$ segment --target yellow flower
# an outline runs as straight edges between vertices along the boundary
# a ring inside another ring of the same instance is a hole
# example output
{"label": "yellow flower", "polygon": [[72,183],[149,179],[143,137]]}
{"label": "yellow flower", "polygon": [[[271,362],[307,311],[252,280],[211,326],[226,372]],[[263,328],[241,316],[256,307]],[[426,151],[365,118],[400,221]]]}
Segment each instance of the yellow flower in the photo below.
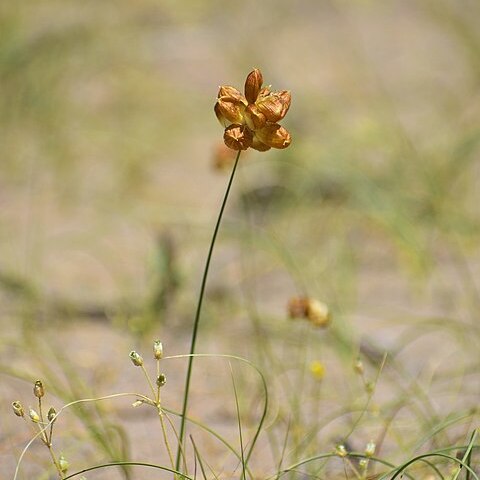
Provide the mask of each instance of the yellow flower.
{"label": "yellow flower", "polygon": [[313,361],[310,365],[310,371],[313,377],[318,380],[322,380],[324,378],[326,370],[325,367],[321,362],[317,361]]}
{"label": "yellow flower", "polygon": [[291,96],[289,91],[271,91],[269,87],[262,87],[263,77],[260,69],[254,69],[247,77],[244,90],[245,95],[233,87],[229,86],[220,86],[214,110],[219,121],[225,127],[224,136],[224,143],[233,150],[245,150],[250,147],[259,151],[265,151],[271,148],[283,149],[289,146],[291,142],[291,137],[288,131],[277,123],[284,118],[291,104]]}

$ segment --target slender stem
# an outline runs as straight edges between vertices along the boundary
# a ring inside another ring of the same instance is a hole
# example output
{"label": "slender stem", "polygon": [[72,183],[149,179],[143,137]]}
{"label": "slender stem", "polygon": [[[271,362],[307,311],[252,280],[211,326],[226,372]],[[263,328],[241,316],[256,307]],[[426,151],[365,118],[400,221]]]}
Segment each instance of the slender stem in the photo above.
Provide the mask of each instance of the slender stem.
{"label": "slender stem", "polygon": [[158,399],[156,397],[156,393],[152,382],[149,375],[144,366],[145,365],[141,365],[141,368],[144,374],[152,392],[153,396],[153,401],[157,403],[158,403]]}
{"label": "slender stem", "polygon": [[174,469],[174,461],[172,452],[170,446],[166,429],[165,422],[163,416],[163,412],[161,407],[159,403],[157,406],[158,414],[160,420],[164,441],[168,454],[170,462],[172,469]]}
{"label": "slender stem", "polygon": [[56,457],[53,450],[51,443],[47,444],[47,446],[48,448],[53,462],[60,478],[60,479],[64,479],[64,474]]}
{"label": "slender stem", "polygon": [[157,392],[156,399],[157,403],[160,403],[160,388],[161,388],[159,383],[158,380],[160,376],[160,360],[158,359],[156,360],[157,384]]}
{"label": "slender stem", "polygon": [[37,424],[37,426],[41,435],[42,440],[48,449],[52,459],[54,465],[61,480],[65,477],[62,471],[59,463],[54,453],[52,446],[51,439],[49,441],[46,437],[46,433],[41,426],[42,425]]}
{"label": "slender stem", "polygon": [[204,269],[197,306],[195,318],[192,333],[190,352],[184,392],[183,406],[182,411],[179,438],[179,443],[177,451],[176,464],[176,470],[180,469],[181,445],[183,444],[185,433],[186,418],[188,405],[189,393],[195,348],[199,324],[200,316],[211,259],[216,239],[233,180],[240,156],[241,151],[239,151],[236,157],[235,161],[226,190],[217,220],[211,241]]}
{"label": "slender stem", "polygon": [[[45,424],[43,416],[42,405],[41,397],[38,397],[38,407],[40,419],[41,426]],[[41,431],[42,438],[46,445],[47,443],[48,445],[48,437],[46,431],[45,432],[42,428]]]}

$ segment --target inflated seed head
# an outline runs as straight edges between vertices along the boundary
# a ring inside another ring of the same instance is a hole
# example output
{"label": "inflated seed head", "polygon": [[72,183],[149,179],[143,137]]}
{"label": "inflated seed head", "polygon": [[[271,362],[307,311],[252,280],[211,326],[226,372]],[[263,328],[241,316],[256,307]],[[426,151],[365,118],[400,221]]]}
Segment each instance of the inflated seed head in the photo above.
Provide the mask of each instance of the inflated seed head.
{"label": "inflated seed head", "polygon": [[132,362],[135,366],[141,366],[144,364],[143,359],[136,351],[131,351],[129,355],[130,358]]}
{"label": "inflated seed head", "polygon": [[15,415],[19,417],[24,417],[24,410],[22,404],[18,401],[14,401],[12,404],[12,408],[14,412]]}
{"label": "inflated seed head", "polygon": [[48,409],[47,418],[50,423],[51,421],[55,419],[56,415],[56,411],[54,407],[50,407],[49,411]]}
{"label": "inflated seed head", "polygon": [[163,346],[161,341],[157,340],[156,340],[153,345],[154,358],[158,360],[162,358],[163,358]]}
{"label": "inflated seed head", "polygon": [[166,382],[166,377],[163,373],[159,375],[156,381],[157,386],[160,387],[164,386]]}
{"label": "inflated seed head", "polygon": [[39,398],[43,397],[45,393],[44,390],[43,383],[39,380],[37,380],[34,385],[33,389],[34,395],[38,398]]}
{"label": "inflated seed head", "polygon": [[29,416],[32,421],[32,422],[36,423],[40,422],[40,417],[36,411],[31,407],[29,407]]}

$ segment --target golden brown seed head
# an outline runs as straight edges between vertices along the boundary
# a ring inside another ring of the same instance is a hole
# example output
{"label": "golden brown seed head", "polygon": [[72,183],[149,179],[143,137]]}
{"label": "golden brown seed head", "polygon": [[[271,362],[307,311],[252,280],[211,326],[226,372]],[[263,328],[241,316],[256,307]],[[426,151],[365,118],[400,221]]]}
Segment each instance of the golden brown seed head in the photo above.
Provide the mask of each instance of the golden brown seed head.
{"label": "golden brown seed head", "polygon": [[291,141],[291,137],[288,131],[283,127],[277,124],[269,124],[267,123],[265,127],[260,130],[256,132],[256,135],[261,142],[273,148],[281,149],[286,148],[290,145]]}
{"label": "golden brown seed head", "polygon": [[226,85],[224,86],[220,86],[217,98],[226,97],[236,99],[241,101],[245,101],[244,97],[239,90],[231,86]]}
{"label": "golden brown seed head", "polygon": [[255,103],[261,89],[263,82],[263,78],[262,74],[260,70],[255,68],[252,72],[249,73],[246,79],[245,86],[245,96],[249,104]]}
{"label": "golden brown seed head", "polygon": [[317,327],[326,327],[329,323],[331,318],[328,306],[322,302],[308,297],[293,297],[289,302],[287,308],[290,318],[301,318],[307,320]]}
{"label": "golden brown seed head", "polygon": [[15,415],[19,417],[24,417],[24,410],[22,404],[18,401],[14,401],[12,404],[12,408]]}
{"label": "golden brown seed head", "polygon": [[260,112],[264,114],[267,120],[272,123],[275,123],[284,118],[290,107],[291,101],[291,95],[289,91],[283,91],[279,92],[272,92],[257,101],[257,106]]}
{"label": "golden brown seed head", "polygon": [[258,107],[254,104],[249,104],[244,111],[244,115],[245,121],[248,127],[253,131],[261,129],[266,125],[267,120],[264,114],[259,111]]}
{"label": "golden brown seed head", "polygon": [[307,318],[314,326],[319,327],[326,327],[330,322],[331,318],[328,306],[324,303],[316,300],[310,299],[307,310]]}
{"label": "golden brown seed head", "polygon": [[218,93],[218,97],[214,110],[218,120],[225,127],[224,138],[224,143],[233,150],[245,150],[250,147],[259,151],[265,151],[271,148],[283,149],[289,146],[291,142],[291,137],[287,130],[276,123],[284,118],[290,106],[291,96],[289,91],[272,91],[270,87],[262,87],[263,77],[259,69],[255,69],[247,75],[245,86],[245,96],[232,86],[221,86]]}
{"label": "golden brown seed head", "polygon": [[245,109],[245,107],[243,103],[235,99],[228,97],[222,97],[216,102],[215,110],[217,117],[222,125],[227,126],[234,123],[241,124],[243,121],[243,116],[242,114]]}
{"label": "golden brown seed head", "polygon": [[255,136],[254,135],[253,141],[251,147],[252,148],[256,150],[261,152],[265,151],[270,150],[271,147],[263,143]]}
{"label": "golden brown seed head", "polygon": [[307,310],[308,302],[309,301],[307,297],[294,297],[289,300],[287,307],[287,310],[290,318],[295,319],[306,318],[306,314]]}
{"label": "golden brown seed head", "polygon": [[251,131],[244,125],[239,125],[235,124],[226,128],[224,134],[224,141],[226,145],[230,148],[234,150],[245,150],[251,146],[253,139],[253,135]]}
{"label": "golden brown seed head", "polygon": [[33,390],[34,394],[37,398],[40,398],[44,396],[44,388],[42,382],[39,380],[35,382]]}

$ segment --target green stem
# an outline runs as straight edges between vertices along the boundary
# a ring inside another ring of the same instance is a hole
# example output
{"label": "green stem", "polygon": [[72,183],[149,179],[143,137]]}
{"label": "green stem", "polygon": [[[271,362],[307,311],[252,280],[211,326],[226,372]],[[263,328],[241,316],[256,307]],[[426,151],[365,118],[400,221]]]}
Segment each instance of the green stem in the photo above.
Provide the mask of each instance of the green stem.
{"label": "green stem", "polygon": [[205,292],[206,283],[212,255],[216,239],[233,180],[240,156],[241,151],[239,151],[236,157],[220,210],[210,244],[202,279],[193,328],[191,341],[190,354],[186,378],[181,419],[179,438],[179,443],[177,451],[176,464],[176,470],[178,471],[180,466],[181,446],[184,440],[187,411],[192,370],[197,336],[202,305]]}
{"label": "green stem", "polygon": [[158,403],[158,398],[156,398],[156,393],[152,382],[149,375],[144,366],[145,365],[141,365],[141,368],[145,376],[153,395],[153,402]]}
{"label": "green stem", "polygon": [[174,468],[174,464],[173,455],[170,446],[166,429],[165,422],[163,416],[163,412],[159,402],[157,406],[158,414],[160,420],[164,442],[166,447],[170,462],[172,468]]}

